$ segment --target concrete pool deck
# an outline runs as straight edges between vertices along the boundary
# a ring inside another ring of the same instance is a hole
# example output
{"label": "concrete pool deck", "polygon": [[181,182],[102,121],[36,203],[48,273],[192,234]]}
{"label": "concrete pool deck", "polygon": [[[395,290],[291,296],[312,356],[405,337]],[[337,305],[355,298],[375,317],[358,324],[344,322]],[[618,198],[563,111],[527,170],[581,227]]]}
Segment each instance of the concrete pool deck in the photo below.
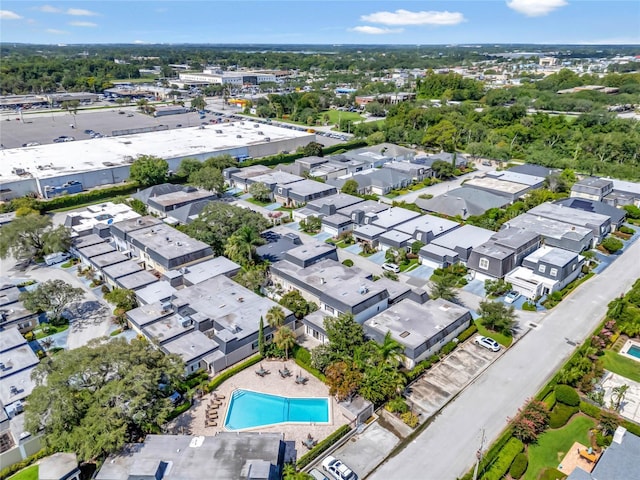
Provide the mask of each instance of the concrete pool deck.
{"label": "concrete pool deck", "polygon": [[[304,370],[297,366],[294,361],[265,360],[260,363],[270,374],[260,377],[255,372],[261,368],[259,363],[240,372],[225,382],[214,393],[225,397],[218,411],[217,427],[205,427],[207,406],[214,397],[213,393],[204,395],[201,399],[194,401],[194,406],[170,423],[167,429],[168,433],[212,436],[224,430],[224,423],[232,394],[237,389],[245,389],[270,394],[294,398],[307,397],[329,398],[330,407],[330,422],[326,424],[277,424],[272,426],[253,428],[247,431],[284,433],[285,441],[295,441],[298,459],[309,450],[303,443],[309,434],[317,441],[321,441],[338,428],[349,421],[343,414],[343,410],[337,403],[334,397],[329,396],[329,390],[327,386]],[[299,373],[308,378],[306,385],[299,385],[294,380]],[[286,366],[291,372],[292,376],[282,379],[277,370],[282,370]]]}

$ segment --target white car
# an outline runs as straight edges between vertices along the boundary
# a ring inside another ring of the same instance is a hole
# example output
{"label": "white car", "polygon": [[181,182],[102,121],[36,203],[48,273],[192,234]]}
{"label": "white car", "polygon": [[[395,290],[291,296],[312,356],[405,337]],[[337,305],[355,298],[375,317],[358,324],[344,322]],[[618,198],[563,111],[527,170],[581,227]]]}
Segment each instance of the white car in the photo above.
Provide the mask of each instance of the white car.
{"label": "white car", "polygon": [[332,456],[328,456],[323,460],[322,464],[322,468],[330,474],[334,479],[339,480],[358,480],[358,476],[347,466],[339,460]]}
{"label": "white car", "polygon": [[506,294],[505,299],[504,298],[505,303],[510,304],[514,303],[520,296],[521,295],[517,292],[515,291],[511,291]]}
{"label": "white car", "polygon": [[479,335],[474,339],[474,343],[478,345],[488,349],[494,352],[498,352],[501,348],[497,341],[489,337]]}
{"label": "white car", "polygon": [[401,272],[400,271],[400,267],[396,264],[392,263],[384,263],[381,268],[386,271],[388,271],[396,274]]}

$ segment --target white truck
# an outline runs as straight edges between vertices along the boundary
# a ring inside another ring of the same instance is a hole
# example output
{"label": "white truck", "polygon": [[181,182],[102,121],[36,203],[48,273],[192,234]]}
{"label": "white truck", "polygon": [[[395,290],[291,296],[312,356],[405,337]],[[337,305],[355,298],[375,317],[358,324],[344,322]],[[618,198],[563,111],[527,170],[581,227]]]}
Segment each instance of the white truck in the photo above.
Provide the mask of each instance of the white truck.
{"label": "white truck", "polygon": [[65,261],[70,258],[70,254],[69,254],[65,252],[57,252],[45,256],[44,258],[46,265],[50,266]]}

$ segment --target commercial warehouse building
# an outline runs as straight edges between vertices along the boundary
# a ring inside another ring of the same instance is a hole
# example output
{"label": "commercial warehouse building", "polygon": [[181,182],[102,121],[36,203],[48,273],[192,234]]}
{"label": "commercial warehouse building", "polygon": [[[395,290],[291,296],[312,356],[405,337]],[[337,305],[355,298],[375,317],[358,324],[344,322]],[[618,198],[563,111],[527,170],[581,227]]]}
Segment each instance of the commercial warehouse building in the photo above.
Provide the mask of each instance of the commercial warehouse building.
{"label": "commercial warehouse building", "polygon": [[168,162],[170,170],[176,171],[184,158],[203,160],[217,155],[228,154],[238,158],[259,157],[295,150],[315,140],[315,134],[264,124],[249,122],[234,122],[222,124],[159,131],[60,143],[15,149],[0,149],[0,180],[3,199],[10,199],[32,193],[44,195],[47,188],[60,187],[71,182],[79,182],[84,190],[99,186],[121,183],[128,179],[131,164],[141,155],[150,155],[162,158]]}

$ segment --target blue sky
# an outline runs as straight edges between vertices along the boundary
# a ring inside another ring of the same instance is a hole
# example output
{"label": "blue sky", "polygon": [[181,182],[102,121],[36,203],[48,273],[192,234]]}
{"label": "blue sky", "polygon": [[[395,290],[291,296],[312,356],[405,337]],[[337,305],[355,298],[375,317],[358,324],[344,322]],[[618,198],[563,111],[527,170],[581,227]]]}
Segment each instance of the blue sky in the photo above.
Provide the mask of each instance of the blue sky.
{"label": "blue sky", "polygon": [[640,0],[520,0],[414,1],[322,0],[254,1],[242,0],[160,1],[89,0],[83,1],[49,2],[3,0],[0,4],[0,41],[8,42],[55,44],[92,43],[255,43],[278,44],[451,44],[488,43],[625,43],[640,44]]}

